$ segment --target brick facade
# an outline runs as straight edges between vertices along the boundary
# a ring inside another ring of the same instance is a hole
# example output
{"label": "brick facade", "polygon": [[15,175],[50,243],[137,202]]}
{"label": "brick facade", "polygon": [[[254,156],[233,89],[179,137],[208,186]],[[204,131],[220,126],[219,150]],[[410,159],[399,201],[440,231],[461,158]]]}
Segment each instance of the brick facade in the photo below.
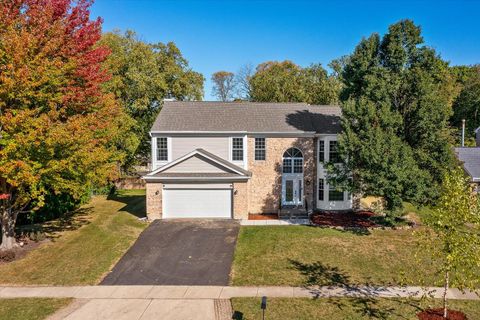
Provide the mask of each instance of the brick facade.
{"label": "brick facade", "polygon": [[[248,146],[248,170],[252,172],[252,175],[248,182],[237,182],[233,183],[234,194],[233,197],[233,215],[235,219],[248,219],[248,214],[269,213],[277,213],[281,202],[282,188],[282,160],[284,152],[291,147],[296,147],[302,151],[304,159],[304,194],[308,209],[314,208],[316,171],[316,165],[315,156],[316,144],[314,138],[297,138],[275,137],[266,137],[266,160],[262,161],[256,161],[254,157],[255,149],[255,137],[249,136],[247,140]],[[146,185],[146,199],[147,217],[152,220],[162,218],[162,195],[163,183],[148,182]]]}
{"label": "brick facade", "polygon": [[146,209],[147,217],[149,220],[162,219],[162,195],[163,183],[154,183],[150,182],[146,184]]}
{"label": "brick facade", "polygon": [[233,185],[234,192],[233,201],[233,213],[234,219],[248,219],[248,199],[249,195],[248,190],[248,182],[235,182]]}
{"label": "brick facade", "polygon": [[248,170],[252,172],[252,176],[249,181],[249,213],[277,213],[281,202],[282,186],[282,160],[284,152],[289,148],[295,147],[302,151],[304,159],[304,192],[307,203],[309,209],[313,208],[314,203],[316,167],[315,154],[315,138],[302,138],[266,137],[266,161],[255,161],[254,155],[255,149],[255,137],[248,137]]}

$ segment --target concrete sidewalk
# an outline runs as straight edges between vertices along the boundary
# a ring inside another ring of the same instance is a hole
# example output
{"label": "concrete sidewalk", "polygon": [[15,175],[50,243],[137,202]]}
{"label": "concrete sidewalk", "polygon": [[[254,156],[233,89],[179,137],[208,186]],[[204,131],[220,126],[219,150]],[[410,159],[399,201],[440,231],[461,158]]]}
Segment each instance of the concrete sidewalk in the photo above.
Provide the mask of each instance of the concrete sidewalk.
{"label": "concrete sidewalk", "polygon": [[230,311],[223,314],[218,314],[216,306],[216,300],[208,299],[192,299],[188,300],[178,299],[80,299],[74,301],[72,304],[50,316],[47,320],[86,320],[90,319],[101,320],[155,320],[159,319],[166,320],[224,320],[231,319],[232,312],[230,306]]}
{"label": "concrete sidewalk", "polygon": [[[151,320],[155,319],[170,320],[227,320],[232,318],[232,311],[229,299],[235,297],[262,297],[312,298],[331,297],[383,297],[392,298],[428,296],[438,298],[442,298],[442,288],[396,287],[315,287],[308,288],[298,287],[239,287],[217,286],[88,286],[66,287],[0,287],[0,298],[46,297],[67,298],[76,298],[71,304],[48,318],[48,320],[83,320],[87,319],[106,320]],[[478,296],[470,292],[464,294],[454,288],[448,291],[448,299],[466,299],[479,300]]]}
{"label": "concrete sidewalk", "polygon": [[[384,297],[388,298],[417,297],[428,296],[434,298],[441,298],[443,288],[437,287],[424,288],[420,287],[370,287],[366,286],[356,287],[282,287],[278,286],[252,287],[206,286],[82,286],[66,287],[32,286],[30,287],[0,287],[0,298],[37,297],[69,297],[79,299],[171,299],[190,300],[213,299],[229,299],[235,297],[259,297],[263,296],[272,297],[308,298],[329,297]],[[457,289],[450,289],[447,294],[448,299],[480,300],[478,296],[472,292],[463,293]]]}

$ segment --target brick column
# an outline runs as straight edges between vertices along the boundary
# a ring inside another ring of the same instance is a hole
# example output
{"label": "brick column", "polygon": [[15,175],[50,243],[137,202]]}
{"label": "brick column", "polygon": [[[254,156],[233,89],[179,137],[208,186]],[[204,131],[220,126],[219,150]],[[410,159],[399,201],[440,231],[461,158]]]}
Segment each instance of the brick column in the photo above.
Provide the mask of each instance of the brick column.
{"label": "brick column", "polygon": [[157,183],[147,182],[146,185],[146,209],[147,217],[149,220],[162,219],[162,195],[163,183]]}

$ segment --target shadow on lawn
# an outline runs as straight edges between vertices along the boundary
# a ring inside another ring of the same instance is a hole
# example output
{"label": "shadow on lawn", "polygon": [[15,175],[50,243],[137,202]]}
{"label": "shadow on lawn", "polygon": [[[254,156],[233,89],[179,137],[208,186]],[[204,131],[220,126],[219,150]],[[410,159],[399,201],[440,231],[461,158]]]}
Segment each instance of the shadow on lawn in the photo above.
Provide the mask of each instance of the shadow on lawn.
{"label": "shadow on lawn", "polygon": [[357,314],[370,319],[390,319],[394,315],[398,316],[399,318],[408,319],[400,314],[397,314],[395,308],[389,307],[381,306],[378,299],[373,297],[354,297],[347,300],[332,299],[331,303],[340,309],[346,308],[350,306]]}
{"label": "shadow on lawn", "polygon": [[90,223],[89,217],[93,208],[91,207],[83,207],[65,214],[61,217],[57,219],[39,224],[23,225],[18,227],[16,231],[18,236],[26,236],[34,240],[39,234],[43,234],[44,236],[52,241],[60,237],[62,232],[69,231],[73,231],[78,229],[81,227]]}
{"label": "shadow on lawn", "polygon": [[305,227],[317,228],[330,229],[335,230],[342,233],[348,233],[359,236],[366,236],[371,235],[371,231],[367,228],[358,227],[354,227],[334,228],[330,227],[332,226],[324,225],[308,225]]}
{"label": "shadow on lawn", "polygon": [[146,195],[131,194],[120,192],[111,193],[107,196],[107,200],[117,201],[126,204],[118,211],[123,211],[128,213],[138,218],[142,218],[146,217]]}
{"label": "shadow on lawn", "polygon": [[342,271],[337,267],[333,267],[322,263],[318,261],[311,263],[303,263],[299,261],[295,260],[289,259],[290,264],[297,270],[306,278],[304,282],[306,286],[348,286],[350,282],[349,277],[346,273]]}
{"label": "shadow on lawn", "polygon": [[[324,264],[318,261],[311,263],[305,263],[295,260],[289,259],[290,264],[305,277],[304,286],[314,295],[315,299],[322,298],[331,298],[329,301],[340,309],[351,307],[360,315],[373,319],[389,319],[395,312],[395,308],[382,306],[378,298],[378,288],[366,286],[359,287],[351,282],[348,274],[337,267]],[[348,297],[348,300],[332,298],[324,291],[319,287],[334,287],[339,288],[343,296]],[[399,300],[399,303],[406,303],[411,304],[411,302]],[[398,318],[403,318],[402,314],[397,314]]]}

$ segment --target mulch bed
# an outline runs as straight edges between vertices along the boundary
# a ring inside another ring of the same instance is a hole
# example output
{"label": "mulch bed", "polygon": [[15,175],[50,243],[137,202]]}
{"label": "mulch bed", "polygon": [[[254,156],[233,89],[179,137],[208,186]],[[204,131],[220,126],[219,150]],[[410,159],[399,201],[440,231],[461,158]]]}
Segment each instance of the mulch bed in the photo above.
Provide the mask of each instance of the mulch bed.
{"label": "mulch bed", "polygon": [[[29,252],[33,250],[38,247],[44,243],[51,241],[47,239],[40,241],[33,241],[26,238],[21,238],[17,240],[18,246],[10,250],[5,250],[0,252],[0,265],[4,264],[21,259]],[[18,245],[21,242],[23,242],[23,246]]]}
{"label": "mulch bed", "polygon": [[[439,308],[435,309],[428,309],[421,312],[417,314],[417,317],[421,320],[445,320],[445,318],[443,318],[443,308]],[[449,309],[447,315],[447,320],[467,320],[466,316],[463,312]]]}
{"label": "mulch bed", "polygon": [[321,212],[316,212],[311,215],[311,220],[314,225],[335,227],[354,228],[371,228],[380,227],[382,226],[369,219],[375,215],[372,211],[343,212],[335,212],[331,211],[325,212]]}
{"label": "mulch bed", "polygon": [[278,220],[278,215],[276,214],[249,214],[248,216],[248,220]]}

